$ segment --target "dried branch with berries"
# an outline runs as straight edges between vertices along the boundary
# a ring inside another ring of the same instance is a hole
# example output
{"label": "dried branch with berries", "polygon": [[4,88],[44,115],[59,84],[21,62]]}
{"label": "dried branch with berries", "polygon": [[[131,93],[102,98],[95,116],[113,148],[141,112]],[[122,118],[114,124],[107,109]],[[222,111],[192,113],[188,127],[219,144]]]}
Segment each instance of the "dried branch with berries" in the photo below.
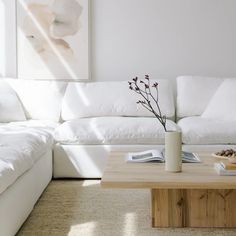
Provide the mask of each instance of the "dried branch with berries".
{"label": "dried branch with berries", "polygon": [[[162,114],[159,104],[158,91],[158,83],[156,82],[152,84],[151,85],[149,75],[145,75],[145,81],[138,79],[138,77],[133,78],[133,80],[128,82],[129,84],[129,89],[140,95],[142,99],[138,101],[137,100],[137,104],[141,104],[143,107],[149,111],[154,114],[154,115],[159,121],[163,127],[165,131],[167,131],[166,124],[166,116]],[[154,95],[152,90],[151,92],[151,87],[155,89],[155,93]]]}

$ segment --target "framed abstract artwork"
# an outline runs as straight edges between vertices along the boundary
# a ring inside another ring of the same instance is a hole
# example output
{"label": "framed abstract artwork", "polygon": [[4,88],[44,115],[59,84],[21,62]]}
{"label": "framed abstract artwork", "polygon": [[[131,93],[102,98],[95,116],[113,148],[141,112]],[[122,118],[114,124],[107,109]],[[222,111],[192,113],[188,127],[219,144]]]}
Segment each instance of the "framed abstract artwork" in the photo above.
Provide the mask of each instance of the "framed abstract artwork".
{"label": "framed abstract artwork", "polygon": [[17,64],[18,78],[28,79],[53,80],[89,80],[89,74],[89,0],[16,0],[17,4]]}

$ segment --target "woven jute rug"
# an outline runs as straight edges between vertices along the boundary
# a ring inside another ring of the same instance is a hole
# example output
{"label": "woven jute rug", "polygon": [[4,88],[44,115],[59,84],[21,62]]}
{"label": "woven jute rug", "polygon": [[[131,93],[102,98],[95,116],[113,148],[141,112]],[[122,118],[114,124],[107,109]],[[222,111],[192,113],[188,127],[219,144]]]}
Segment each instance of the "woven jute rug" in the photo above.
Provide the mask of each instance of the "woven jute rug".
{"label": "woven jute rug", "polygon": [[100,187],[100,181],[96,180],[88,180],[84,181],[74,180],[56,180],[51,182],[36,205],[30,216],[22,227],[17,235],[20,236],[78,236],[144,236],[198,236],[236,236],[236,229],[151,229],[150,204],[150,190],[110,189],[104,189]]}

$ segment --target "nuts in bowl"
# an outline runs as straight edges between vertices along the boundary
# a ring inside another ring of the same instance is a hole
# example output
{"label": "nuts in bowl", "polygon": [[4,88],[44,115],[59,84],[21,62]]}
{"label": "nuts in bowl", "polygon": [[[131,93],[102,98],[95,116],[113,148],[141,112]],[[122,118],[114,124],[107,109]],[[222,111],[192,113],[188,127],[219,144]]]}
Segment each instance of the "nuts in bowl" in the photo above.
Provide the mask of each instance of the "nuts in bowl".
{"label": "nuts in bowl", "polygon": [[236,159],[236,151],[235,151],[232,149],[226,149],[228,150],[223,150],[219,152],[216,152],[215,155],[225,157],[235,157]]}
{"label": "nuts in bowl", "polygon": [[212,155],[219,158],[227,159],[232,163],[236,163],[236,151],[235,151],[232,149],[225,149],[227,150],[223,150],[215,153]]}

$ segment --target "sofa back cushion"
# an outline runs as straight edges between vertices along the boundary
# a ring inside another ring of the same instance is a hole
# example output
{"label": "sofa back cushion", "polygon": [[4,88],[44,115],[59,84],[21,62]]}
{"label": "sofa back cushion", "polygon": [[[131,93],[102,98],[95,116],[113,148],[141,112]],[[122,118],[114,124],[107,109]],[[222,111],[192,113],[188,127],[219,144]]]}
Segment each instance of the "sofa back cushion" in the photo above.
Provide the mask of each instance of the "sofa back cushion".
{"label": "sofa back cushion", "polygon": [[20,101],[15,92],[8,83],[1,79],[0,82],[0,122],[7,122],[18,121],[22,121],[26,120],[26,119],[23,108]]}
{"label": "sofa back cushion", "polygon": [[48,81],[26,80],[18,79],[6,79],[5,81],[15,90],[22,103],[25,110],[26,117],[29,119],[43,119],[48,120],[59,121],[60,117],[61,107],[62,100],[64,95],[67,83],[64,82]]}
{"label": "sofa back cushion", "polygon": [[[63,101],[62,106],[62,120],[69,120],[77,118],[89,117],[114,116],[154,116],[150,112],[145,109],[139,104],[135,103],[142,98],[129,89],[128,82],[126,81],[121,81],[117,82],[102,82],[80,83],[76,83],[70,82],[67,87]],[[159,96],[160,106],[162,110],[163,114],[170,118],[174,116],[175,112],[174,105],[172,88],[167,80],[159,80]]]}
{"label": "sofa back cushion", "polygon": [[181,118],[189,116],[198,116],[202,114],[206,108],[212,97],[224,79],[220,78],[207,77],[193,76],[182,76],[177,78],[177,118]]}
{"label": "sofa back cushion", "polygon": [[221,84],[215,93],[202,115],[203,118],[214,119],[226,121],[236,121],[236,79],[225,79]]}

